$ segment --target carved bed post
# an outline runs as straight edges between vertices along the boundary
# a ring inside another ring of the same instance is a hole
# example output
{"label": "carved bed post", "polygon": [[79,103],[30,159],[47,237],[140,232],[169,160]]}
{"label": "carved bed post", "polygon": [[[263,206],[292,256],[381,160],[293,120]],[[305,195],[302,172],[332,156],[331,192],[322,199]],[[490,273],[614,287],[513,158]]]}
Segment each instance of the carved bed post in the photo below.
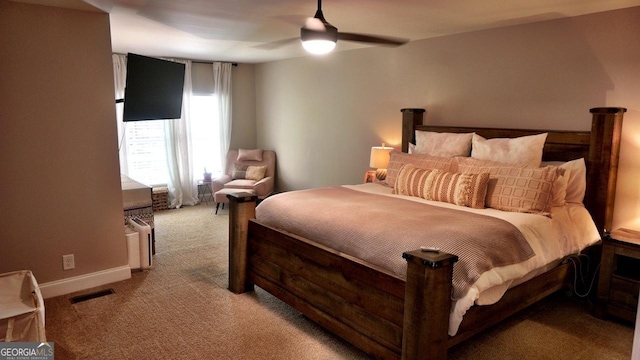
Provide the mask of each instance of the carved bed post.
{"label": "carved bed post", "polygon": [[454,263],[458,260],[457,256],[441,252],[423,252],[421,249],[402,254],[408,263],[405,296],[402,348],[402,359],[406,360],[415,359],[446,359],[448,346],[448,329],[452,290],[452,276]]}
{"label": "carved bed post", "polygon": [[[616,187],[620,145],[623,117],[627,109],[610,107],[606,108],[591,108],[592,118],[591,140],[589,158],[587,162],[588,178],[587,184],[591,184],[586,191],[586,195],[584,201],[586,206],[591,212],[594,220],[601,234],[611,231]],[[605,204],[605,206],[594,206],[594,204]]]}
{"label": "carved bed post", "polygon": [[257,198],[254,194],[243,192],[230,194],[226,195],[229,200],[229,271],[228,275],[229,279],[229,290],[237,294],[253,290],[253,284],[248,281],[247,267],[248,263],[247,253],[248,233],[248,228],[249,220],[255,218],[255,210]]}
{"label": "carved bed post", "polygon": [[403,122],[402,127],[402,152],[408,153],[408,143],[411,142],[415,143],[414,134],[414,129],[415,125],[423,125],[423,117],[426,109],[414,108],[404,108],[406,109],[401,109]]}

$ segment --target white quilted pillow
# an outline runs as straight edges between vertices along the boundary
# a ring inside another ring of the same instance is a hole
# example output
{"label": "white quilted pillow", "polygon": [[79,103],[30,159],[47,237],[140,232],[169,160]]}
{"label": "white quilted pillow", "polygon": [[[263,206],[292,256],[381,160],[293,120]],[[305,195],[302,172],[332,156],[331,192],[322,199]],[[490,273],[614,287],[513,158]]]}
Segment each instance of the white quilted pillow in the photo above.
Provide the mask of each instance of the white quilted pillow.
{"label": "white quilted pillow", "polygon": [[425,154],[433,156],[446,157],[451,157],[460,156],[469,157],[471,150],[471,145],[473,133],[442,133],[416,130],[415,133],[416,140],[415,151],[414,153]]}
{"label": "white quilted pillow", "polygon": [[487,160],[504,163],[520,164],[539,167],[541,163],[544,146],[548,133],[538,134],[539,135],[524,136],[516,138],[500,138],[488,139],[473,133],[472,144],[471,157],[476,159]]}

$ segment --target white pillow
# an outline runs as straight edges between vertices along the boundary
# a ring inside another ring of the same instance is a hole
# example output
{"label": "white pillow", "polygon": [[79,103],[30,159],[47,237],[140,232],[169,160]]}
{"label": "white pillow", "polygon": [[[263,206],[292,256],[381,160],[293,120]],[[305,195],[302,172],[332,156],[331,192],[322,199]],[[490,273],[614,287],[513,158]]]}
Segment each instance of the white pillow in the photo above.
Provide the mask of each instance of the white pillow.
{"label": "white pillow", "polygon": [[586,191],[586,178],[587,172],[584,158],[569,161],[560,167],[570,170],[567,186],[566,197],[566,202],[571,203],[583,203]]}
{"label": "white pillow", "polygon": [[416,140],[415,153],[431,155],[431,156],[448,157],[463,156],[468,157],[471,151],[471,144],[473,133],[442,133],[416,130],[415,133]]}
{"label": "white pillow", "polygon": [[539,167],[541,163],[543,150],[547,135],[546,133],[535,135],[513,138],[500,138],[488,139],[473,133],[471,157],[476,159],[487,160],[504,163],[522,164],[530,166]]}
{"label": "white pillow", "polygon": [[[584,158],[578,159],[566,162],[558,162],[554,161],[548,162],[542,162],[541,166],[546,166],[550,165],[554,166],[558,166],[559,171],[559,175],[554,184],[554,189],[553,206],[562,206],[566,203],[583,203],[586,191],[586,166]],[[565,197],[561,200],[562,194]]]}

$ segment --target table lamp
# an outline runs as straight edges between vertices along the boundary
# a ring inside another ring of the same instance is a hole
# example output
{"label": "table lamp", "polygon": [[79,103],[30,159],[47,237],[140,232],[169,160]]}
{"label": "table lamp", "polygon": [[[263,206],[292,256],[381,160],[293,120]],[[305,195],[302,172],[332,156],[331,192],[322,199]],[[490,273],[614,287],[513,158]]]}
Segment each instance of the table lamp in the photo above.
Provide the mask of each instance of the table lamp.
{"label": "table lamp", "polygon": [[376,169],[376,178],[380,181],[385,180],[387,172],[387,168],[390,158],[389,154],[393,149],[393,147],[386,147],[384,143],[382,143],[382,146],[376,146],[371,148],[370,159],[370,167]]}

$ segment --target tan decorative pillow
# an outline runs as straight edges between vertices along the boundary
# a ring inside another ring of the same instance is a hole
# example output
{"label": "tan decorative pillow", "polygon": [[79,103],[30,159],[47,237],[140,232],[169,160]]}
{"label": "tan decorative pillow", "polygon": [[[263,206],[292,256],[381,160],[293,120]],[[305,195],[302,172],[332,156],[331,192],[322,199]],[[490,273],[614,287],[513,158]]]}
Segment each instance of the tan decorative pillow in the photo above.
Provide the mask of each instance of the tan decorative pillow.
{"label": "tan decorative pillow", "polygon": [[532,166],[539,167],[541,163],[544,145],[548,133],[538,134],[539,135],[524,136],[516,138],[502,138],[486,139],[476,134],[473,134],[471,155],[472,158],[495,161],[505,163],[523,164]]}
{"label": "tan decorative pillow", "polygon": [[563,206],[566,205],[566,200],[568,181],[570,176],[568,168],[557,167],[556,180],[554,181],[550,200],[548,206],[551,207]]}
{"label": "tan decorative pillow", "polygon": [[490,173],[490,179],[486,199],[486,206],[499,210],[531,213],[548,214],[553,186],[558,173],[556,166],[547,166],[543,168],[526,167],[522,166],[479,161],[475,165],[473,161],[465,161],[458,164],[460,171],[464,173]]}
{"label": "tan decorative pillow", "polygon": [[238,154],[237,161],[262,161],[263,155],[263,150],[261,149],[248,150],[246,149],[239,149]]}
{"label": "tan decorative pillow", "polygon": [[430,176],[433,170],[429,169],[424,169],[418,168],[410,164],[402,165],[394,185],[393,193],[401,195],[405,195],[418,197],[426,199],[429,199],[429,192],[431,187],[430,182]]}
{"label": "tan decorative pillow", "polygon": [[567,163],[559,161],[549,162],[543,162],[541,163],[541,167],[550,166],[557,166],[557,176],[553,186],[551,197],[549,203],[549,207],[564,206],[566,203],[566,199],[568,183],[570,176],[570,168],[566,166]]}
{"label": "tan decorative pillow", "polygon": [[439,169],[447,171],[456,171],[457,165],[455,158],[438,157],[425,154],[409,154],[396,151],[392,151],[390,154],[390,160],[387,169],[387,175],[385,181],[388,186],[394,187],[397,176],[401,167],[406,164],[410,164],[423,169]]}
{"label": "tan decorative pillow", "polygon": [[471,154],[472,139],[473,133],[443,133],[415,130],[416,143],[414,153],[426,154],[434,156],[448,157],[461,156],[467,157]]}
{"label": "tan decorative pillow", "polygon": [[262,180],[265,176],[267,166],[248,166],[246,171],[246,175],[245,178],[249,180],[253,180],[257,181]]}
{"label": "tan decorative pillow", "polygon": [[434,170],[431,174],[430,184],[431,188],[429,194],[430,200],[452,203],[452,204],[474,208],[484,208],[486,195],[489,182],[489,173],[473,174],[467,174],[455,173],[438,170]]}
{"label": "tan decorative pillow", "polygon": [[239,164],[235,163],[232,172],[232,179],[245,179],[248,166],[246,165]]}

